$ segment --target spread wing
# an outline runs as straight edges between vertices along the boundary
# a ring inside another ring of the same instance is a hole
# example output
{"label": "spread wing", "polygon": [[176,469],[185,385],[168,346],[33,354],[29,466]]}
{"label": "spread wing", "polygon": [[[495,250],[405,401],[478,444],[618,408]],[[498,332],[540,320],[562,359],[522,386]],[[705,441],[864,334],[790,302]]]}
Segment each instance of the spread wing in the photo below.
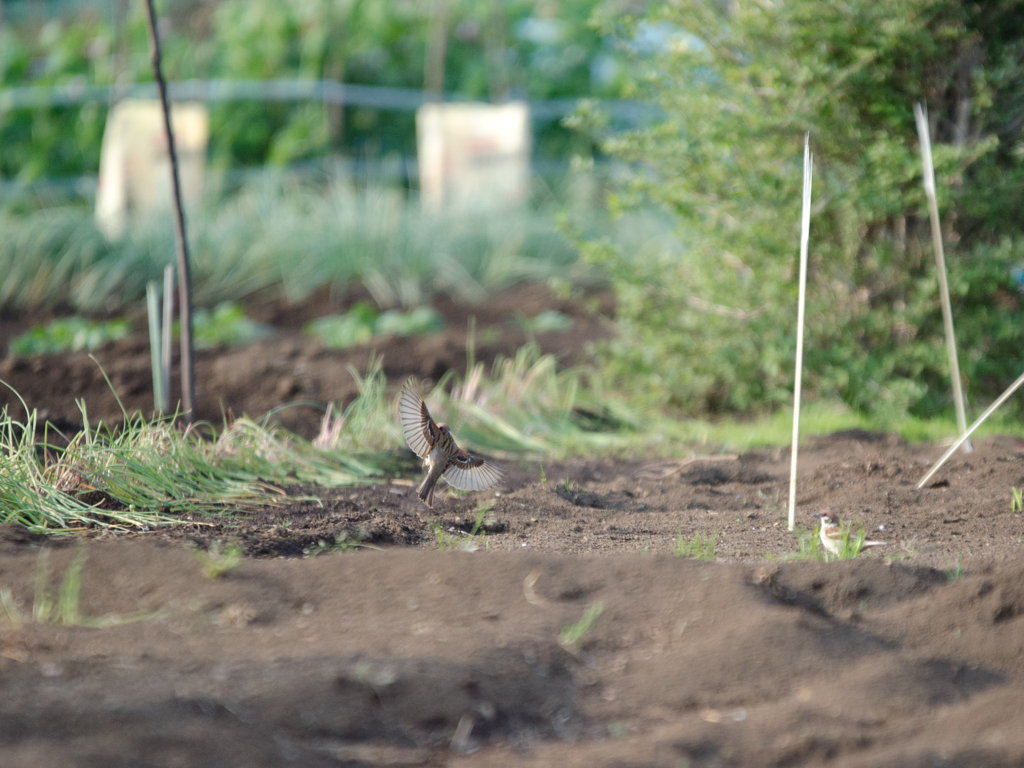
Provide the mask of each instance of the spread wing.
{"label": "spread wing", "polygon": [[450,466],[444,471],[443,476],[449,484],[460,490],[477,491],[488,489],[498,484],[503,479],[503,470],[498,466],[460,449],[457,454],[451,459]]}
{"label": "spread wing", "polygon": [[407,387],[401,394],[399,402],[399,416],[405,438],[410,448],[421,458],[425,459],[429,456],[431,448],[435,443],[439,432],[438,427],[431,417],[424,401],[415,391]]}

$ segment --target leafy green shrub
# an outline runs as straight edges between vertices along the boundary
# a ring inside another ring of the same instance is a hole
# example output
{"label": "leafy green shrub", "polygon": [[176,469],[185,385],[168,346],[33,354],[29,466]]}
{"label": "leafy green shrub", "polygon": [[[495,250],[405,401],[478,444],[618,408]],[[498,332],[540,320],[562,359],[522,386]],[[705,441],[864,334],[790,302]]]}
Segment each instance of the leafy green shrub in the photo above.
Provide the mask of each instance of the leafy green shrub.
{"label": "leafy green shrub", "polygon": [[[963,374],[978,399],[997,394],[1024,365],[1019,333],[1024,317],[1009,271],[1022,265],[1024,243],[1016,218],[997,221],[978,201],[994,198],[981,179],[993,179],[992,162],[1007,170],[1001,194],[1016,200],[1024,183],[1021,161],[998,149],[997,127],[1015,102],[1022,67],[1012,45],[1022,22],[1013,12],[957,2],[852,0],[842,4],[811,0],[777,3],[711,3],[682,0],[653,6],[646,25],[659,25],[666,39],[654,62],[639,60],[636,88],[661,102],[666,118],[656,126],[607,139],[607,150],[634,163],[634,170],[608,201],[611,215],[636,222],[635,243],[591,239],[583,245],[588,260],[606,268],[616,287],[621,336],[603,346],[609,372],[647,400],[691,412],[770,409],[790,401],[795,338],[802,143],[808,130],[815,158],[814,209],[811,224],[805,365],[809,395],[838,396],[854,407],[882,418],[941,411],[950,404],[949,387],[912,106],[917,99],[931,107],[934,155],[947,242],[957,246],[947,255]],[[675,230],[672,238],[644,227],[644,216],[665,216]],[[626,35],[638,19],[601,19],[607,31]]]}
{"label": "leafy green shrub", "polygon": [[131,334],[132,326],[127,320],[121,319],[99,322],[92,321],[74,315],[73,317],[56,319],[45,325],[37,326],[13,339],[9,346],[9,353],[25,357],[46,354],[56,354],[69,351],[94,350],[109,341],[117,341]]}

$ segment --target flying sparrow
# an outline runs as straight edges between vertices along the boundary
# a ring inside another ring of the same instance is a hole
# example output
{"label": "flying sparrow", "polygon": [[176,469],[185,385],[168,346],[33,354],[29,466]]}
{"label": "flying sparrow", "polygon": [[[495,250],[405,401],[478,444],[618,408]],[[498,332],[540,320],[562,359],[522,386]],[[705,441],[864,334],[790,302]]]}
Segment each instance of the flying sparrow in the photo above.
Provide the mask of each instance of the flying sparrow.
{"label": "flying sparrow", "polygon": [[447,424],[435,422],[431,417],[424,401],[408,384],[401,394],[399,402],[399,415],[405,438],[410,448],[423,460],[428,473],[418,490],[419,498],[432,508],[435,485],[442,475],[451,486],[461,490],[485,490],[498,484],[503,476],[503,469],[458,447]]}
{"label": "flying sparrow", "polygon": [[[814,515],[820,519],[819,538],[823,546],[829,551],[838,556],[842,550],[842,528],[838,516],[828,510]],[[886,542],[866,540],[862,544],[862,549],[872,546],[883,546]]]}

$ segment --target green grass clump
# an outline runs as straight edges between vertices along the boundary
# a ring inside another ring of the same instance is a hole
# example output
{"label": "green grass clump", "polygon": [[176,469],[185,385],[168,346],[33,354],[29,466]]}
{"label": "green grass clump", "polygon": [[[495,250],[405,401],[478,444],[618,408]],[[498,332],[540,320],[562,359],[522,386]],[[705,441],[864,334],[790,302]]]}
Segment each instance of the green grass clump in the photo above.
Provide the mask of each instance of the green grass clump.
{"label": "green grass clump", "polygon": [[715,546],[718,534],[714,532],[709,536],[705,536],[698,532],[688,541],[679,533],[672,553],[681,557],[711,561],[715,559]]}
{"label": "green grass clump", "polygon": [[434,523],[434,529],[437,546],[440,551],[475,551],[480,548],[481,542],[486,549],[486,534],[480,530],[494,504],[493,498],[480,505],[473,525],[468,533],[461,536],[456,533],[445,532],[440,523]]}
{"label": "green grass clump", "polygon": [[835,554],[827,550],[823,550],[826,561],[833,559],[842,560],[853,559],[859,556],[863,550],[866,534],[863,524],[858,524],[858,531],[853,533],[853,523],[839,522],[841,534],[839,552]]}
{"label": "green grass clump", "polygon": [[35,579],[35,585],[33,607],[33,620],[37,623],[79,624],[80,620],[78,606],[81,584],[81,572],[86,556],[84,550],[80,550],[76,555],[55,596],[49,588],[49,577],[50,573],[48,559],[49,551],[45,549],[40,552]]}
{"label": "green grass clump", "polygon": [[575,624],[564,626],[559,634],[558,641],[562,647],[573,652],[577,651],[581,642],[591,630],[598,619],[604,611],[604,603],[598,602],[587,607],[581,619]]}
{"label": "green grass clump", "polygon": [[392,456],[395,449],[405,444],[401,428],[397,420],[397,410],[387,392],[387,381],[381,367],[382,359],[374,354],[370,360],[367,372],[363,377],[352,365],[348,369],[356,383],[359,393],[350,405],[335,416],[333,406],[329,406],[321,425],[320,433],[311,445],[330,456],[344,457],[363,455],[369,456],[379,465],[385,456]]}
{"label": "green grass clump", "polygon": [[798,548],[795,552],[786,553],[778,558],[768,555],[769,559],[775,559],[785,561],[812,561],[821,562],[825,560],[819,538],[820,526],[809,529],[797,523],[793,532],[797,540]]}
{"label": "green grass clump", "polygon": [[957,562],[953,568],[944,570],[947,581],[958,581],[964,578],[965,574],[963,566],[963,556],[961,551],[958,555]]}
{"label": "green grass clump", "polygon": [[523,455],[559,457],[576,453],[606,452],[651,443],[651,436],[640,433],[641,420],[618,399],[592,385],[599,381],[596,371],[580,368],[559,369],[555,356],[542,354],[535,344],[527,344],[512,357],[498,357],[488,376],[482,363],[470,364],[469,376],[447,389],[452,377],[443,377],[434,390],[425,396],[432,414],[448,423],[462,444],[495,456]]}
{"label": "green grass clump", "polygon": [[363,530],[356,533],[342,532],[331,544],[322,539],[317,541],[315,545],[310,545],[303,550],[303,556],[309,558],[326,554],[351,552],[361,548],[366,548],[379,550],[381,548],[366,543],[367,536]]}
{"label": "green grass clump", "polygon": [[241,563],[244,555],[244,549],[237,545],[230,545],[223,547],[221,542],[215,541],[206,551],[197,547],[192,549],[193,555],[201,565],[205,576],[210,579],[216,579],[222,577]]}
{"label": "green grass clump", "polygon": [[798,525],[794,531],[798,544],[798,551],[783,555],[779,560],[792,560],[826,562],[851,559],[858,557],[863,552],[866,535],[863,524],[858,524],[858,531],[854,533],[852,523],[840,522],[841,533],[840,546],[840,552],[836,554],[824,548],[820,543],[820,525],[816,525],[813,530]]}
{"label": "green grass clump", "polygon": [[[125,616],[111,614],[97,618],[82,615],[79,607],[81,588],[81,573],[87,558],[84,548],[79,549],[55,592],[50,584],[51,572],[49,562],[50,549],[44,548],[39,552],[34,580],[34,592],[31,619],[34,623],[50,623],[101,628],[155,617],[157,612],[139,612]],[[26,621],[18,607],[10,588],[4,587],[0,589],[0,604],[8,621],[16,627],[22,626]]]}
{"label": "green grass clump", "polygon": [[131,334],[132,326],[127,320],[121,319],[99,322],[95,322],[75,315],[74,317],[56,319],[44,325],[39,325],[16,337],[9,343],[9,353],[25,357],[46,354],[55,354],[72,351],[95,350],[108,341],[117,341]]}
{"label": "green grass clump", "polygon": [[285,432],[245,418],[235,419],[218,434],[207,425],[207,437],[202,436],[203,425],[183,430],[170,419],[148,420],[137,414],[117,429],[91,425],[84,404],[80,404],[84,428],[61,447],[50,442],[50,427],[46,426],[41,443],[36,440],[38,414],[32,410],[23,424],[13,419],[6,407],[0,414],[0,452],[6,458],[0,466],[0,522],[17,522],[36,532],[67,532],[93,527],[138,529],[173,524],[188,516],[222,514],[276,503],[285,497],[280,485],[302,483],[333,487],[371,482],[382,471],[373,458],[322,450]]}
{"label": "green grass clump", "polygon": [[1024,489],[1019,489],[1014,486],[1011,490],[1012,495],[1011,502],[1011,512],[1020,513],[1024,510]]}

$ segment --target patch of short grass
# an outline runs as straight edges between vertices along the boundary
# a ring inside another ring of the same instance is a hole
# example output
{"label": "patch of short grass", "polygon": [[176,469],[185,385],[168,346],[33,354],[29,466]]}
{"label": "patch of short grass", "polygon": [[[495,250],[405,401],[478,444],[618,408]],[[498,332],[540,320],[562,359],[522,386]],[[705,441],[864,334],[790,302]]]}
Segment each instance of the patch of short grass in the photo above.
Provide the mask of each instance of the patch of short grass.
{"label": "patch of short grass", "polygon": [[[684,419],[673,424],[662,418],[653,419],[648,429],[663,433],[667,444],[697,444],[718,446],[724,453],[762,447],[788,446],[792,436],[792,410],[783,409],[775,413],[752,418],[733,416],[712,420]],[[817,437],[848,430],[897,433],[911,443],[944,441],[956,437],[957,429],[953,420],[908,418],[895,422],[878,420],[853,411],[843,404],[835,401],[813,401],[802,406],[800,422],[802,443]],[[1007,434],[1024,437],[1024,423],[1008,418],[1000,419],[998,412],[974,433],[978,437]]]}
{"label": "patch of short grass", "polygon": [[314,544],[303,549],[303,556],[309,558],[327,554],[352,552],[360,548],[381,549],[366,542],[366,533],[361,530],[355,533],[343,532],[334,538],[333,544],[324,539],[320,539]]}
{"label": "patch of short grass", "polygon": [[371,482],[381,473],[371,458],[321,450],[289,434],[245,418],[234,420],[218,433],[201,425],[184,429],[172,419],[147,419],[138,414],[116,428],[91,424],[84,404],[80,404],[84,428],[61,445],[56,445],[57,431],[44,426],[42,441],[37,441],[38,413],[32,409],[23,423],[12,418],[7,408],[0,415],[0,452],[5,456],[0,468],[0,522],[16,522],[36,532],[61,533],[95,527],[143,529],[172,524],[194,515],[223,514],[278,502],[286,498],[281,486],[297,483],[337,486]]}
{"label": "patch of short grass", "polygon": [[579,621],[573,624],[564,626],[558,635],[558,642],[564,648],[573,652],[578,651],[580,644],[593,627],[604,611],[604,603],[598,602],[587,607],[583,615]]}
{"label": "patch of short grass", "polygon": [[958,553],[957,561],[954,567],[944,571],[947,581],[958,581],[964,579],[965,573],[963,566],[963,553]]}
{"label": "patch of short grass", "polygon": [[440,523],[434,523],[435,540],[440,551],[475,551],[481,547],[487,548],[486,533],[481,530],[490,511],[494,504],[494,499],[485,502],[478,507],[474,523],[468,534],[453,528],[446,532]]}
{"label": "patch of short grass", "polygon": [[715,547],[719,532],[713,532],[709,535],[704,535],[699,532],[695,533],[691,539],[687,539],[679,532],[673,551],[674,555],[686,558],[713,561],[715,557]]}
{"label": "patch of short grass", "polygon": [[864,550],[864,543],[866,539],[866,533],[862,524],[858,524],[858,529],[855,534],[853,523],[840,522],[841,533],[840,544],[838,555],[824,548],[820,542],[820,524],[811,529],[798,524],[794,531],[798,544],[798,550],[772,559],[828,562],[836,560],[844,560],[857,558]]}
{"label": "patch of short grass", "polygon": [[23,616],[9,587],[0,587],[0,604],[7,621],[18,628],[28,621],[40,624],[49,623],[100,628],[154,618],[159,612],[138,612],[126,615],[109,614],[102,617],[87,617],[80,612],[81,576],[87,557],[85,549],[79,548],[56,590],[51,586],[50,550],[44,547],[39,552],[34,580],[34,592],[30,618]]}
{"label": "patch of short grass", "polygon": [[769,559],[787,561],[810,561],[823,562],[825,559],[823,554],[824,550],[820,545],[819,535],[820,531],[820,526],[809,529],[802,525],[796,524],[793,533],[796,538],[798,546],[796,551],[787,553],[777,557],[769,555]]}
{"label": "patch of short grass", "polygon": [[858,523],[858,528],[855,534],[853,523],[839,522],[840,530],[839,552],[836,554],[824,549],[822,550],[826,561],[833,559],[841,560],[856,559],[864,550],[864,543],[866,539],[866,534],[863,524]]}
{"label": "patch of short grass", "polygon": [[244,549],[237,545],[230,545],[224,546],[222,542],[216,540],[205,550],[198,547],[192,548],[192,554],[202,567],[204,576],[210,579],[221,578],[240,564],[244,556]]}

